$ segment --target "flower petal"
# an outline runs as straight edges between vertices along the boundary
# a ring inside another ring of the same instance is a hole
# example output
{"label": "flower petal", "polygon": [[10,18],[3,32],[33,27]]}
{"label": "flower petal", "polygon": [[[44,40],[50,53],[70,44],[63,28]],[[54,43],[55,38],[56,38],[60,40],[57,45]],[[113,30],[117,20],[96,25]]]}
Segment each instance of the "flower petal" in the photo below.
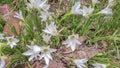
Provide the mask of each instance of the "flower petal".
{"label": "flower petal", "polygon": [[44,57],[44,58],[46,65],[49,65],[49,58],[48,57]]}
{"label": "flower petal", "polygon": [[0,64],[0,68],[4,68],[5,64],[5,60],[3,59],[1,59]]}
{"label": "flower petal", "polygon": [[33,51],[31,50],[29,50],[27,51],[22,54],[28,56],[33,54]]}

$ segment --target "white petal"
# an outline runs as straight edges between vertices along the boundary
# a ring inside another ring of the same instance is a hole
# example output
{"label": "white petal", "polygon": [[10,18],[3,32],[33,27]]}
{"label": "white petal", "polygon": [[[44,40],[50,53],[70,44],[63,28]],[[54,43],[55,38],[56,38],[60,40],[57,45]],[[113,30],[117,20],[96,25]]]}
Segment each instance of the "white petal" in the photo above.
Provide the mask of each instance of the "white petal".
{"label": "white petal", "polygon": [[14,45],[10,45],[11,49],[15,46]]}
{"label": "white petal", "polygon": [[34,46],[26,45],[28,48],[33,49]]}
{"label": "white petal", "polygon": [[70,41],[68,39],[64,41],[63,40],[62,44],[69,44]]}
{"label": "white petal", "polygon": [[75,42],[76,44],[81,45],[82,43],[80,41],[76,40]]}
{"label": "white petal", "polygon": [[18,39],[14,39],[13,43],[14,42],[16,43],[20,41]]}
{"label": "white petal", "polygon": [[84,68],[80,65],[77,65],[78,68]]}
{"label": "white petal", "polygon": [[84,59],[78,59],[78,62],[81,63],[85,63],[89,60],[86,58]]}
{"label": "white petal", "polygon": [[41,55],[40,56],[39,60],[40,60],[46,55],[43,54]]}
{"label": "white petal", "polygon": [[32,61],[30,60],[34,59],[35,56],[33,54],[31,57],[30,55],[29,61]]}
{"label": "white petal", "polygon": [[0,64],[0,68],[4,68],[5,64],[5,60],[3,59],[1,59]]}
{"label": "white petal", "polygon": [[52,58],[51,54],[46,54],[48,58],[52,60]]}
{"label": "white petal", "polygon": [[50,34],[52,33],[48,30],[41,30],[44,31],[46,33]]}
{"label": "white petal", "polygon": [[56,49],[50,48],[50,52],[54,52],[58,50]]}
{"label": "white petal", "polygon": [[49,58],[48,57],[44,57],[44,58],[46,65],[49,65]]}
{"label": "white petal", "polygon": [[24,52],[23,55],[30,56],[28,55],[33,55],[34,54],[32,50],[31,50]]}
{"label": "white petal", "polygon": [[93,68],[106,68],[106,65],[104,64],[99,63],[98,63],[91,64],[95,67]]}
{"label": "white petal", "polygon": [[75,51],[76,47],[77,46],[73,44],[74,45],[71,45],[72,52],[73,51]]}

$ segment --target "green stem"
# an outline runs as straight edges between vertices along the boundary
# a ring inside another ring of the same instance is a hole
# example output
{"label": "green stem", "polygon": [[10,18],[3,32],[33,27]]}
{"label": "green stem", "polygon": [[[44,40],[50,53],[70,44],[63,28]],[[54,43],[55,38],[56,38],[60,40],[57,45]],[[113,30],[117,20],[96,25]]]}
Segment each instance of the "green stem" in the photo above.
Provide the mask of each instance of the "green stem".
{"label": "green stem", "polygon": [[59,22],[62,22],[67,16],[71,15],[71,12],[69,12],[65,14]]}

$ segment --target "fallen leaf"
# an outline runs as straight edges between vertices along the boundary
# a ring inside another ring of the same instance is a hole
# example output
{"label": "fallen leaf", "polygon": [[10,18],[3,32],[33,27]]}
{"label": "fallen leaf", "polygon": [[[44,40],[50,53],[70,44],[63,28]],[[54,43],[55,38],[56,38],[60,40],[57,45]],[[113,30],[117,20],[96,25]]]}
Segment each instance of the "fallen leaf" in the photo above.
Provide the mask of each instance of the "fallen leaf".
{"label": "fallen leaf", "polygon": [[82,43],[89,37],[85,36],[80,36],[79,39],[80,42]]}
{"label": "fallen leaf", "polygon": [[[50,60],[50,62],[48,68],[66,68],[62,61],[60,59],[54,58],[53,59],[55,60]],[[45,65],[44,61],[42,60],[38,61],[36,61],[36,62],[32,64],[32,68],[43,68]]]}
{"label": "fallen leaf", "polygon": [[4,22],[5,21],[6,22],[4,28],[4,32],[9,34],[10,35],[14,35],[15,37],[15,35],[9,27],[11,26],[9,25],[13,25],[15,28],[18,35],[20,34],[20,28],[19,24],[20,20],[16,18],[14,18],[14,16],[16,12],[14,11],[10,11],[10,7],[6,4],[2,6],[0,6],[0,14],[2,14]]}
{"label": "fallen leaf", "polygon": [[5,14],[9,12],[10,10],[10,9],[9,5],[5,4],[5,5],[0,6],[0,14],[4,15]]}

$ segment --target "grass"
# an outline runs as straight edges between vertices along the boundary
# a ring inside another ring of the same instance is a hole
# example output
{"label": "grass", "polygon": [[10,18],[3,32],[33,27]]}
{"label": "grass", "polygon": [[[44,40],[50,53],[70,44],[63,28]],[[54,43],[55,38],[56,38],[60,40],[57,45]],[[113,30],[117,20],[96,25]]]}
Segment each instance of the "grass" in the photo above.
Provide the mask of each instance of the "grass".
{"label": "grass", "polygon": [[[119,56],[120,50],[120,14],[119,16],[120,10],[120,3],[118,2],[116,2],[116,4],[113,8],[112,6],[114,14],[112,16],[98,15],[92,15],[88,18],[86,19],[79,15],[74,15],[70,14],[68,15],[67,16],[68,12],[64,13],[65,14],[61,16],[56,19],[55,19],[57,27],[58,25],[58,30],[61,30],[62,28],[61,35],[57,37],[52,37],[52,42],[49,44],[53,47],[59,46],[61,45],[61,41],[63,41],[63,39],[67,39],[67,35],[68,36],[72,34],[76,34],[76,33],[80,35],[81,36],[86,36],[90,37],[85,42],[87,45],[102,41],[104,40],[105,41],[108,43],[107,50],[103,53],[99,54],[91,59],[89,60],[88,65],[93,63],[95,62],[104,63],[108,65],[108,68],[119,68],[120,66],[120,61],[113,62],[111,61],[114,59],[118,59],[120,60],[120,54]],[[22,53],[28,48],[24,47],[28,44],[38,44],[45,45],[47,44],[42,41],[42,35],[45,33],[41,30],[45,28],[45,25],[42,24],[46,22],[41,22],[38,15],[40,13],[34,10],[28,11],[27,11],[24,4],[25,2],[24,0],[20,1],[16,0],[17,5],[15,6],[13,10],[21,10],[23,11],[23,15],[25,19],[24,20],[21,24],[25,24],[20,27],[27,27],[26,28],[26,33],[27,34],[25,34],[21,32],[20,36],[17,37],[21,40],[21,41],[15,49],[13,50],[7,47],[2,48],[2,50],[1,50],[4,54],[9,56],[10,54],[11,62],[12,63],[8,64],[7,68],[9,68],[13,65],[21,63],[20,65],[23,64],[28,64],[27,57],[22,56]],[[101,4],[99,4],[95,7],[97,8],[95,12],[99,11],[99,10],[103,9],[104,6],[102,6],[108,3],[104,1],[100,1],[103,3]],[[6,0],[1,2],[0,3],[2,4],[6,3],[11,5],[12,7],[13,0]],[[0,20],[0,32],[4,31],[3,30],[4,22],[1,18]],[[37,31],[34,30],[34,26],[38,27],[37,28]],[[72,2],[71,1],[70,6],[73,5],[74,2]],[[61,5],[64,2],[60,2]],[[25,29],[23,28],[22,29],[23,32]],[[114,55],[111,53],[115,53]],[[58,16],[57,14],[56,16]],[[56,18],[55,16],[54,18]]]}

